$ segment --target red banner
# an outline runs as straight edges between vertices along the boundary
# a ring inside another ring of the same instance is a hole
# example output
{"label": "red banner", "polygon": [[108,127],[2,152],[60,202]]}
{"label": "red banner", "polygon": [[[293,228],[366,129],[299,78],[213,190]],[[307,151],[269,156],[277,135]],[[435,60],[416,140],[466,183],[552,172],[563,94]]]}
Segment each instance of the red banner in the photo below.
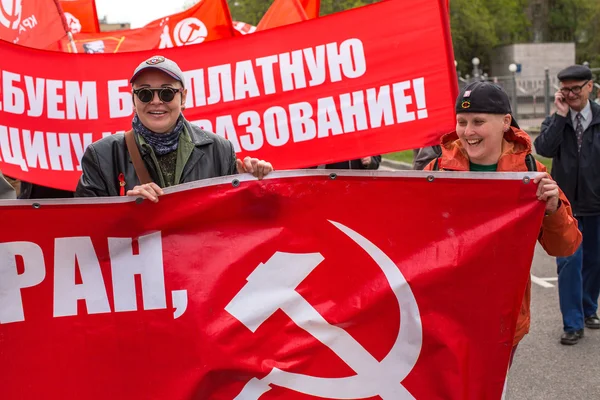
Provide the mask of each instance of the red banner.
{"label": "red banner", "polygon": [[[187,93],[185,116],[189,121],[229,139],[240,157],[248,155],[270,161],[277,170],[299,168],[435,144],[442,134],[452,131],[455,125],[454,106],[457,82],[444,0],[408,0],[404,2],[388,1],[325,17],[229,40],[205,43],[198,46],[162,50],[160,54],[176,61],[185,73]],[[0,124],[0,168],[6,175],[48,186],[73,190],[80,175],[80,160],[87,145],[105,136],[130,129],[133,112],[129,79],[140,61],[155,55],[155,51],[117,54],[77,55],[54,52],[40,52],[0,43],[2,58]],[[365,20],[381,22],[375,26],[364,24]]]}
{"label": "red banner", "polygon": [[95,0],[60,0],[60,4],[64,12],[67,24],[73,34],[82,33],[99,33],[100,31],[99,22],[95,4]]}
{"label": "red banner", "polygon": [[273,4],[269,8],[257,26],[257,31],[274,28],[304,21],[308,19],[306,13],[298,0],[274,0]]}
{"label": "red banner", "polygon": [[[202,0],[197,4],[182,12],[153,21],[142,28],[90,34],[79,34],[74,36],[78,52],[89,53],[110,53],[139,51],[153,49],[162,49],[197,44],[210,41],[236,37],[236,32],[233,26],[226,0]],[[63,48],[70,52],[70,48],[63,43]]]}
{"label": "red banner", "polygon": [[[67,32],[66,23],[60,11],[58,0],[2,0],[0,3],[0,39],[6,41],[29,47],[43,49],[53,46],[65,36]],[[0,69],[4,66],[5,62],[3,60]],[[4,52],[0,52],[3,56],[4,59]]]}
{"label": "red banner", "polygon": [[427,173],[328,174],[317,171],[302,175],[276,174],[261,182],[241,175],[170,188],[157,204],[124,198],[73,201],[10,202],[0,206],[0,221],[11,229],[0,229],[0,397],[4,400],[235,399],[500,399],[516,324],[545,207],[536,197],[536,184],[523,184],[523,174],[476,174],[430,173],[435,179],[426,179]]}

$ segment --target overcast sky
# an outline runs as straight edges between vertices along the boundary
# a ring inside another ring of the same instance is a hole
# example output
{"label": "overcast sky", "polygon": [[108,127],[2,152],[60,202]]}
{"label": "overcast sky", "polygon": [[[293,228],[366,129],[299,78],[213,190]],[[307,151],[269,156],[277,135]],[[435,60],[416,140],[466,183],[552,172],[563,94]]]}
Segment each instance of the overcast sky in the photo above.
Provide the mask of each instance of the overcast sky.
{"label": "overcast sky", "polygon": [[99,18],[106,16],[109,23],[123,23],[130,22],[132,28],[138,28],[154,20],[183,10],[186,0],[96,0],[97,13]]}

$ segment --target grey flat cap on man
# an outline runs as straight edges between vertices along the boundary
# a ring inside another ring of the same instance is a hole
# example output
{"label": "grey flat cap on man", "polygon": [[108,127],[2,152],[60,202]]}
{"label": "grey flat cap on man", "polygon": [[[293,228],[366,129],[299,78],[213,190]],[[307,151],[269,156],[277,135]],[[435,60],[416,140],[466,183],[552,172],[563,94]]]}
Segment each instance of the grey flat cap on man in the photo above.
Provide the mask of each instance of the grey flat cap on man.
{"label": "grey flat cap on man", "polygon": [[579,81],[592,80],[592,71],[588,67],[580,65],[573,65],[566,68],[559,72],[557,76],[560,81],[569,81],[567,80]]}

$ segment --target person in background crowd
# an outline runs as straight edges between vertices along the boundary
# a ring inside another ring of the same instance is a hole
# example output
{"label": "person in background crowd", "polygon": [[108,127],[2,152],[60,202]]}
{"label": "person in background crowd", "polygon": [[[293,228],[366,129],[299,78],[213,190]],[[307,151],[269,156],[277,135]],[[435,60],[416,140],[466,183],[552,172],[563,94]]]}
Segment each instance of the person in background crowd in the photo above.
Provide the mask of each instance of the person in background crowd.
{"label": "person in background crowd", "polygon": [[[457,122],[456,131],[443,136],[441,142],[441,156],[430,163],[424,170],[499,172],[515,172],[532,170],[546,172],[544,165],[534,159],[531,153],[531,142],[528,134],[521,130],[512,116],[509,98],[500,86],[490,82],[475,82],[466,86],[460,93],[455,106]],[[576,250],[583,239],[572,214],[569,202],[550,175],[545,173],[533,179],[537,189],[537,198],[545,203],[545,213],[538,240],[548,254],[552,256],[571,256]],[[511,361],[519,343],[529,330],[530,318],[531,281],[529,281],[525,292],[516,326]]]}
{"label": "person in background crowd", "polygon": [[18,199],[49,199],[70,198],[74,198],[74,192],[57,189],[52,188],[31,183],[22,181],[20,181],[20,191],[18,195]]}
{"label": "person in background crowd", "polygon": [[438,145],[434,146],[426,147],[420,149],[414,157],[413,166],[413,170],[422,170],[433,160],[441,156],[441,147]]}
{"label": "person in background crowd", "polygon": [[591,70],[585,66],[573,65],[561,71],[558,75],[561,87],[555,94],[555,105],[557,111],[543,122],[540,134],[535,141],[535,147],[538,154],[552,159],[552,175],[566,195],[569,200],[583,236],[583,243],[572,256],[557,258],[559,299],[561,312],[563,317],[563,332],[560,342],[565,345],[574,345],[584,336],[584,326],[590,329],[600,329],[600,320],[597,315],[598,301],[600,290],[600,151],[599,143],[600,131],[600,105],[590,101],[593,84]]}
{"label": "person in background crowd", "polygon": [[361,170],[359,169],[368,170],[377,170],[381,162],[381,158],[380,154],[375,156],[366,157],[359,159],[346,161],[334,163],[323,165],[316,167],[319,169],[348,169]]}
{"label": "person in background crowd", "polygon": [[12,186],[16,193],[17,197],[19,196],[20,190],[21,181],[19,180],[6,175],[4,175],[4,179]]}
{"label": "person in background crowd", "polygon": [[138,196],[156,202],[163,193],[162,188],[203,179],[247,172],[261,179],[273,169],[270,163],[247,156],[244,160],[237,160],[232,144],[225,139],[189,123],[181,113],[185,108],[187,92],[183,73],[175,62],[161,56],[154,56],[144,61],[136,68],[131,79],[135,115],[132,122],[133,130],[123,134],[116,134],[89,145],[82,159],[83,172],[75,193],[76,197],[97,196]]}
{"label": "person in background crowd", "polygon": [[13,187],[4,177],[1,171],[0,172],[0,200],[5,200],[16,199],[16,195],[15,191]]}

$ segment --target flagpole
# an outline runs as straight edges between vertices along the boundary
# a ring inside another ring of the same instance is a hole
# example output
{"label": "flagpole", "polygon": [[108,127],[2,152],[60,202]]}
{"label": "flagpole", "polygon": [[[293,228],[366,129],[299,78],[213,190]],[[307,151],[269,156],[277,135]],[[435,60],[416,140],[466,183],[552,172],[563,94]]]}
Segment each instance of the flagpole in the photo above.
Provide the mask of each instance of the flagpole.
{"label": "flagpole", "polygon": [[67,38],[68,36],[70,46],[73,53],[77,53],[77,48],[76,48],[72,33],[71,34],[70,28],[67,24],[66,18],[64,14],[64,11],[61,6],[58,0],[54,0],[55,4],[56,7],[58,12],[61,17],[65,31],[67,34]]}
{"label": "flagpole", "polygon": [[73,53],[78,53],[77,48],[75,44],[73,36],[71,31],[70,31],[66,34],[68,35],[69,43],[71,47],[71,49]]}

